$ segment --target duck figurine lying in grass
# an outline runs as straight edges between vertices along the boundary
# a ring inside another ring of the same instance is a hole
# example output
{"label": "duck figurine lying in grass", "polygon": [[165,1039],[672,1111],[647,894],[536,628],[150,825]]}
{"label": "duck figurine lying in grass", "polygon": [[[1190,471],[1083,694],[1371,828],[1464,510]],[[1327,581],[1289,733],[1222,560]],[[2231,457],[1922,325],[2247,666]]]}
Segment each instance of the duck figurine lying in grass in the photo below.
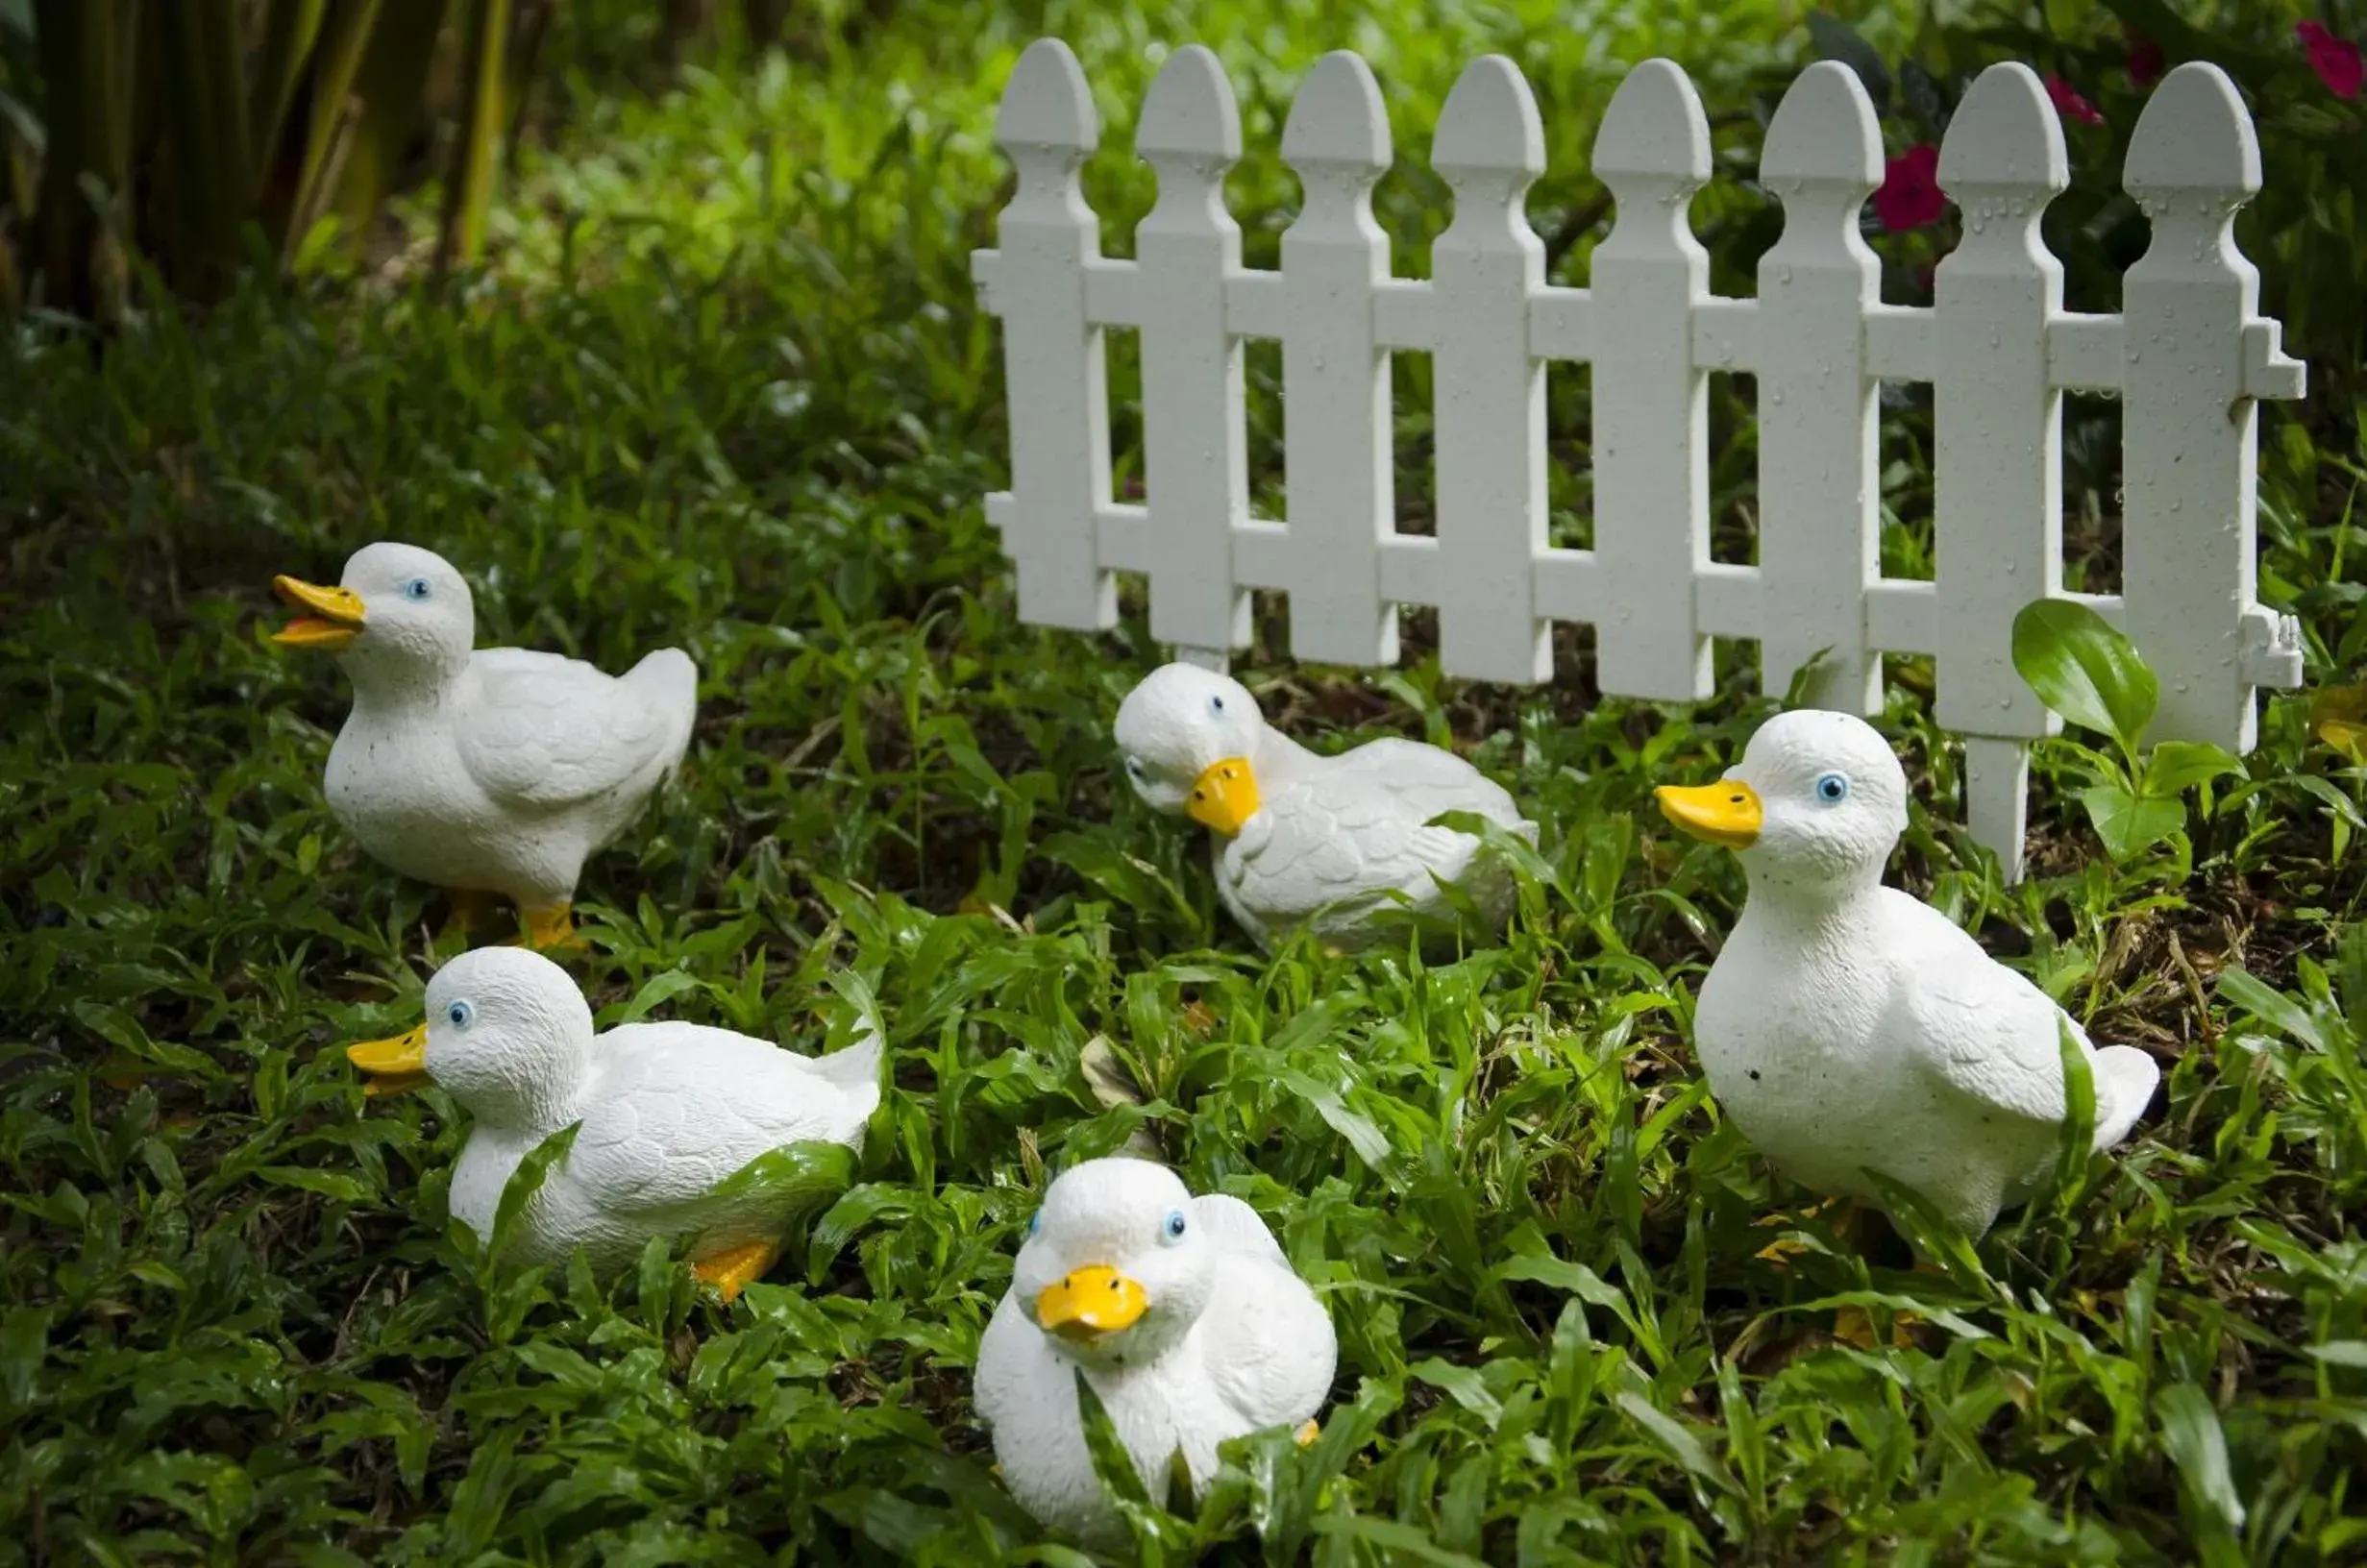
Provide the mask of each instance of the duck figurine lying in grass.
{"label": "duck figurine lying in grass", "polygon": [[1435,746],[1399,738],[1381,738],[1335,756],[1319,756],[1270,726],[1243,685],[1220,673],[1172,662],[1151,673],[1122,699],[1114,730],[1132,787],[1156,811],[1187,816],[1212,829],[1218,895],[1238,923],[1265,949],[1303,921],[1328,945],[1345,950],[1369,944],[1384,933],[1383,914],[1404,904],[1420,916],[1450,920],[1459,913],[1441,886],[1454,884],[1496,934],[1510,916],[1515,885],[1502,865],[1480,857],[1481,842],[1469,834],[1426,822],[1449,811],[1477,814],[1535,843],[1537,825],[1522,819],[1511,796],[1463,758]]}
{"label": "duck figurine lying in grass", "polygon": [[1984,1234],[2001,1211],[2025,1199],[2051,1166],[2067,1111],[2059,1032],[2067,1029],[2092,1066],[2095,1149],[2119,1144],[2147,1107],[2160,1075],[2150,1056],[2130,1046],[2092,1047],[2082,1028],[2027,978],[1991,958],[1973,938],[1918,898],[1881,884],[1886,862],[1908,821],[1906,774],[1883,736],[1854,715],[1809,710],[1782,713],[1754,732],[1739,762],[1716,784],[1659,789],[1662,811],[1689,835],[1734,849],[1749,880],[1746,903],[1701,987],[1694,1015],[1697,1054],[1720,1106],[1774,1167],[1801,1185],[1881,1208],[1881,1194],[1862,1173],[1868,1167],[1917,1192],[1970,1237]]}
{"label": "duck figurine lying in grass", "polygon": [[548,1171],[526,1214],[514,1256],[523,1265],[561,1261],[580,1242],[602,1271],[629,1263],[653,1236],[688,1237],[694,1272],[730,1299],[772,1265],[786,1220],[779,1190],[719,1198],[717,1188],[761,1155],[810,1139],[856,1147],[879,1100],[882,1041],[868,1028],[851,1047],[816,1060],[724,1029],[676,1022],[637,1022],[595,1036],[591,1010],[569,974],[547,958],[522,947],[494,945],[460,954],[437,971],[426,989],[427,1022],[397,1039],[351,1046],[348,1058],[367,1074],[372,1095],[400,1092],[433,1082],[472,1115],[472,1126],[450,1183],[449,1211],[488,1242],[504,1188],[522,1161],[555,1132],[580,1121],[574,1142]]}
{"label": "duck figurine lying in grass", "polygon": [[549,948],[572,938],[571,904],[583,864],[634,820],[683,758],[696,711],[697,667],[679,649],[653,651],[620,678],[556,654],[509,649],[474,649],[474,610],[467,583],[441,556],[407,545],[382,541],[353,554],[335,589],[280,576],[275,590],[308,612],[275,635],[281,645],[335,651],[354,685],[354,706],[329,755],[324,786],[331,810],[370,855],[405,875],[465,894],[497,894],[517,904],[530,944]]}
{"label": "duck figurine lying in grass", "polygon": [[982,1335],[975,1371],[975,1406],[990,1427],[1001,1477],[1017,1500],[1039,1522],[1091,1543],[1122,1540],[1121,1523],[1089,1457],[1074,1386],[1080,1371],[1102,1404],[1152,1498],[1165,1500],[1172,1457],[1180,1455],[1196,1495],[1216,1473],[1218,1444],[1263,1428],[1291,1427],[1307,1443],[1334,1375],[1337,1348],[1330,1319],[1253,1208],[1230,1195],[1193,1196],[1171,1169],[1146,1161],[1121,1157],[1085,1161],[1052,1182],[1019,1251],[1012,1283]]}

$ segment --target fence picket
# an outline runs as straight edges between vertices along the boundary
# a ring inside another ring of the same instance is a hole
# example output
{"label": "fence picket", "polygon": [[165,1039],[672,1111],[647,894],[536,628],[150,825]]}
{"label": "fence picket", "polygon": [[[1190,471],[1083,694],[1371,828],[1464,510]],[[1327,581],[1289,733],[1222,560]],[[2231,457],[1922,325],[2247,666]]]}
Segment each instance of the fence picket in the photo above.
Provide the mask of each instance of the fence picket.
{"label": "fence picket", "polygon": [[1022,53],[1002,100],[995,135],[1018,171],[1015,195],[999,219],[999,251],[984,271],[991,306],[1007,323],[1024,324],[1003,334],[1014,484],[1005,502],[992,509],[1017,571],[1020,617],[1032,624],[1090,631],[1116,625],[1116,579],[1099,562],[1097,515],[1112,500],[1103,333],[1087,319],[1086,280],[1089,263],[1099,257],[1098,224],[1082,194],[1078,169],[1099,141],[1097,117],[1080,65],[1064,42],[1043,38]]}
{"label": "fence picket", "polygon": [[1653,59],[1637,67],[1614,94],[1596,136],[1592,165],[1616,201],[1614,230],[1593,252],[1590,289],[1595,301],[1593,375],[1594,553],[1602,582],[1596,635],[1597,679],[1603,690],[1665,700],[1692,700],[1711,695],[1711,643],[1696,615],[1695,580],[1710,563],[1706,376],[1689,351],[1695,305],[1709,296],[1707,255],[1689,227],[1689,203],[1712,172],[1707,118],[1689,82],[1673,62]]}
{"label": "fence picket", "polygon": [[1242,342],[1227,330],[1227,282],[1240,269],[1240,230],[1224,205],[1223,179],[1241,155],[1241,131],[1233,93],[1213,52],[1195,44],[1176,51],[1161,69],[1146,100],[1134,147],[1158,177],[1159,201],[1137,228],[1138,261],[1145,296],[1160,303],[1141,325],[1150,626],[1153,637],[1212,664],[1249,640],[1249,594],[1236,581],[1232,532],[1248,515]]}
{"label": "fence picket", "polygon": [[2257,322],[2257,272],[2232,244],[2233,214],[2261,185],[2258,147],[2233,84],[2213,65],[2190,61],[2170,72],[2153,93],[2133,135],[2123,184],[2153,224],[2151,247],[2125,276],[2124,627],[2153,667],[2161,686],[2153,738],[2208,742],[2244,751],[2255,742],[2256,707],[2246,649],[2260,640],[2254,603],[2256,396],[2293,364],[2277,352],[2274,325]]}
{"label": "fence picket", "polygon": [[1508,59],[1490,55],[1466,69],[1442,108],[1431,161],[1455,192],[1454,220],[1433,245],[1433,273],[1438,323],[1433,382],[1437,469],[1437,551],[1427,596],[1439,608],[1441,668],[1461,677],[1533,683],[1551,674],[1550,627],[1536,612],[1532,567],[1546,539],[1544,485],[1544,366],[1528,348],[1530,298],[1543,282],[1543,246],[1527,222],[1521,199],[1545,163],[1541,124],[1526,82]]}
{"label": "fence picket", "polygon": [[2050,381],[2049,327],[2061,313],[2062,269],[2039,237],[2041,215],[2070,182],[2061,129],[2037,74],[2016,62],[1984,71],[1960,104],[1947,130],[1939,169],[1941,184],[1962,214],[1962,238],[1936,270],[1935,415],[1950,436],[1936,453],[1936,718],[1941,725],[1981,738],[1967,741],[1966,808],[1974,835],[1998,848],[2009,876],[2017,874],[2026,811],[2028,754],[2023,741],[2056,732],[2060,723],[2020,677],[2011,660],[2012,623],[2029,600],[2061,588],[2060,394]]}
{"label": "fence picket", "polygon": [[1303,184],[1304,207],[1282,239],[1282,272],[1291,330],[1284,339],[1288,591],[1292,652],[1302,660],[1390,665],[1398,657],[1398,614],[1380,595],[1380,541],[1394,531],[1390,365],[1375,334],[1375,294],[1390,272],[1389,243],[1369,209],[1371,187],[1390,165],[1390,134],[1377,85],[1361,57],[1338,51],[1321,58],[1302,86],[1286,122],[1281,154]]}
{"label": "fence picket", "polygon": [[1785,229],[1758,269],[1760,497],[1761,677],[1763,690],[1781,696],[1801,668],[1822,655],[1807,698],[1817,705],[1873,714],[1881,707],[1881,660],[1865,637],[1863,601],[1878,570],[1877,388],[1865,368],[1865,319],[1879,300],[1879,263],[1859,233],[1859,213],[1884,174],[1874,108],[1854,70],[1827,60],[1808,67],[1786,93],[1770,124],[1762,159],[1762,181],[1784,204]]}

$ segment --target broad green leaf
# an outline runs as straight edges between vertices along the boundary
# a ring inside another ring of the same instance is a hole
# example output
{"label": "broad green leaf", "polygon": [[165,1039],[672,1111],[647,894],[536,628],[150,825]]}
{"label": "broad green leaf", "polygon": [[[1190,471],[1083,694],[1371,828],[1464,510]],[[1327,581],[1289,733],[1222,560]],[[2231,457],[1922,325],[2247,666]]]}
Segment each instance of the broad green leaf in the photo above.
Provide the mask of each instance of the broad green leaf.
{"label": "broad green leaf", "polygon": [[2232,968],[2220,971],[2215,988],[2219,996],[2311,1049],[2322,1052],[2327,1048],[2326,1040],[2311,1013],[2302,1003],[2269,986],[2242,968]]}
{"label": "broad green leaf", "polygon": [[2158,699],[2158,682],[2129,639],[2087,605],[2073,600],[2049,598],[2032,601],[2015,617],[2010,649],[2016,671],[2049,707],[2072,723],[2114,737],[2126,757],[2134,759]]}
{"label": "broad green leaf", "polygon": [[1408,1375],[1442,1390],[1457,1404],[1480,1417],[1492,1431],[1503,1415],[1503,1405],[1489,1388],[1480,1371],[1470,1366],[1448,1362],[1434,1357],[1408,1367]]}
{"label": "broad green leaf", "polygon": [[2063,1075],[2066,1114],[2059,1135],[2055,1177],[2058,1202],[2067,1208],[2083,1188],[2093,1151],[2096,1109],[2093,1073],[2087,1051],[2074,1033],[2068,1017],[2058,1017],[2059,1058]]}
{"label": "broad green leaf", "polygon": [[821,1140],[805,1140],[764,1152],[718,1184],[711,1196],[719,1204],[760,1195],[779,1202],[786,1213],[795,1214],[839,1195],[851,1184],[855,1167],[853,1151],[843,1145]]}
{"label": "broad green leaf", "polygon": [[1663,1412],[1641,1395],[1632,1390],[1620,1390],[1614,1400],[1621,1411],[1659,1441],[1685,1469],[1721,1491],[1734,1492],[1738,1489],[1730,1471],[1710,1454],[1693,1427]]}
{"label": "broad green leaf", "polygon": [[2109,857],[2122,864],[2184,828],[2187,809],[2182,799],[2138,796],[2115,784],[2098,784],[2079,791],[2079,796]]}
{"label": "broad green leaf", "polygon": [[2155,746],[2148,756],[2142,777],[2142,790],[2151,796],[2174,796],[2210,779],[2243,772],[2243,764],[2235,755],[2213,744],[2165,740]]}
{"label": "broad green leaf", "polygon": [[2190,1495],[2232,1531],[2241,1530],[2246,1517],[2246,1508],[2236,1491],[2219,1414],[2208,1396],[2191,1384],[2180,1383],[2159,1388],[2153,1403],[2161,1425],[2162,1444],[2179,1470]]}
{"label": "broad green leaf", "polygon": [[1149,1491],[1097,1391],[1081,1367],[1072,1368],[1078,1413],[1088,1454],[1099,1482],[1121,1514],[1140,1531],[1153,1514],[1165,1512],[1151,1502]]}
{"label": "broad green leaf", "polygon": [[2367,1369],[2367,1340],[2345,1339],[2329,1341],[2306,1347],[2306,1353],[2315,1359],[2332,1365],[2362,1369]]}
{"label": "broad green leaf", "polygon": [[525,1156],[506,1182],[497,1207],[492,1237],[486,1249],[486,1262],[498,1265],[520,1232],[528,1207],[545,1183],[551,1167],[564,1158],[581,1128],[579,1119],[553,1132]]}

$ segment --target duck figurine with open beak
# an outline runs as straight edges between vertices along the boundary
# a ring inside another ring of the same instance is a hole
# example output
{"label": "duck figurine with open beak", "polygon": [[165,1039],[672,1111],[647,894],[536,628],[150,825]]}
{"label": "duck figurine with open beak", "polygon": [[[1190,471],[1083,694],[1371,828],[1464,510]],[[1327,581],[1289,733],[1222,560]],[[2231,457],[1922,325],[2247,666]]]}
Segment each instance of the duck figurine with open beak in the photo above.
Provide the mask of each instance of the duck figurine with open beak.
{"label": "duck figurine with open beak", "polygon": [[1182,662],[1155,670],[1124,698],[1113,727],[1130,783],[1147,803],[1165,814],[1187,816],[1211,829],[1218,893],[1227,911],[1260,946],[1269,949],[1291,928],[1307,924],[1326,945],[1345,951],[1368,945],[1386,933],[1385,914],[1402,907],[1432,920],[1453,920],[1459,912],[1442,885],[1456,887],[1496,935],[1515,902],[1513,878],[1471,834],[1427,823],[1449,811],[1479,815],[1534,843],[1538,832],[1507,792],[1465,759],[1439,747],[1401,738],[1381,738],[1334,756],[1320,756],[1269,726],[1251,694],[1227,675]]}
{"label": "duck figurine with open beak", "polygon": [[1261,1429],[1285,1426],[1309,1442],[1334,1376],[1338,1349],[1330,1319],[1253,1208],[1229,1195],[1193,1196],[1173,1171],[1148,1161],[1114,1156],[1081,1163],[1052,1181],[1016,1259],[1011,1286],[983,1332],[975,1370],[975,1407],[990,1428],[999,1471],[1015,1498],[1037,1521],[1092,1544],[1122,1540],[1121,1523],[1089,1457],[1074,1385],[1080,1370],[1102,1405],[1152,1498],[1166,1499],[1171,1466],[1179,1455],[1196,1495],[1216,1472],[1218,1444]]}
{"label": "duck figurine with open beak", "polygon": [[449,1188],[450,1213],[489,1242],[504,1188],[526,1156],[571,1122],[581,1126],[527,1208],[512,1258],[522,1266],[563,1261],[580,1243],[598,1271],[622,1268],[655,1236],[687,1237],[693,1271],[729,1300],[771,1266],[799,1193],[759,1186],[743,1194],[719,1192],[728,1179],[762,1155],[806,1140],[858,1147],[881,1094],[882,1041],[867,1026],[850,1047],[814,1059],[728,1030],[673,1021],[627,1023],[596,1036],[590,1008],[567,972],[542,955],[517,946],[490,946],[460,954],[438,970],[426,988],[426,1022],[399,1038],[350,1046],[347,1053],[374,1097],[435,1084],[473,1118]]}
{"label": "duck figurine with open beak", "polygon": [[1740,761],[1716,783],[1657,791],[1664,815],[1689,835],[1735,851],[1749,881],[1744,906],[1701,986],[1694,1012],[1695,1048],[1718,1105],[1777,1170],[1811,1189],[1882,1208],[1869,1168],[1920,1194],[1968,1237],[1981,1237],[2002,1210],[2025,1200],[2049,1169],[2067,1111],[2059,1031],[2067,1030],[2092,1067],[2095,1150],[2110,1149],[2126,1138],[2153,1096],[2160,1074],[2152,1057],[2131,1046],[2093,1047],[2083,1029],[2026,977],[1990,957],[1973,938],[1923,901],[1881,883],[1886,861],[1908,821],[1906,774],[1886,740],[1859,717],[1805,709],[1777,715],[1753,733]]}
{"label": "duck figurine with open beak", "polygon": [[516,904],[531,946],[554,947],[572,937],[571,906],[583,864],[637,818],[685,754],[696,711],[698,670],[679,649],[653,651],[620,678],[558,654],[509,649],[474,649],[474,609],[467,583],[441,556],[408,545],[382,541],[355,552],[333,589],[281,576],[276,592],[307,612],[275,635],[282,646],[333,651],[353,683],[354,705],[329,754],[324,786],[331,810],[370,855],[403,874],[454,892],[464,921],[487,894]]}

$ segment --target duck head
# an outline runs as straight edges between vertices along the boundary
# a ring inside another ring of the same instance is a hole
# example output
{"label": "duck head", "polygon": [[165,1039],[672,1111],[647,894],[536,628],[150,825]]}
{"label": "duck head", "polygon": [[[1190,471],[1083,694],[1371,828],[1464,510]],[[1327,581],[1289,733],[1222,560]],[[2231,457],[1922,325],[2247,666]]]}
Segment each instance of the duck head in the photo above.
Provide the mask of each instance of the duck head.
{"label": "duck head", "polygon": [[358,687],[439,686],[465,666],[474,643],[473,601],[466,582],[449,563],[429,551],[399,543],[380,542],[365,547],[349,557],[337,587],[323,587],[284,575],[274,579],[274,591],[305,613],[274,636],[284,646],[335,651]]}
{"label": "duck head", "polygon": [[1128,778],[1139,795],[1155,809],[1170,815],[1187,815],[1226,838],[1237,836],[1262,806],[1255,763],[1267,726],[1250,693],[1229,676],[1188,664],[1171,663],[1153,672],[1133,689],[1121,705],[1114,728]]}
{"label": "duck head", "polygon": [[1023,1309],[1061,1354],[1073,1360],[1110,1369],[1152,1361],[1181,1340],[1205,1308],[1215,1289],[1216,1244],[1196,1217],[1192,1195],[1170,1169],[1145,1161],[1118,1156],[1088,1161],[1066,1171],[1050,1185],[1015,1262],[1012,1289]]}
{"label": "duck head", "polygon": [[364,1090],[372,1095],[398,1093],[431,1082],[446,1090],[482,1125],[541,1131],[557,1126],[578,1094],[589,1067],[594,1036],[591,1012],[574,981],[556,964],[527,948],[487,947],[461,954],[439,969],[426,988],[426,1021],[401,1037],[348,1047],[348,1060],[370,1076]]}
{"label": "duck head", "polygon": [[1770,719],[1753,734],[1740,760],[1716,784],[1660,787],[1655,793],[1663,813],[1685,833],[1736,850],[1753,886],[1836,891],[1878,880],[1907,821],[1905,773],[1887,743],[1868,723],[1845,713],[1798,709]]}

